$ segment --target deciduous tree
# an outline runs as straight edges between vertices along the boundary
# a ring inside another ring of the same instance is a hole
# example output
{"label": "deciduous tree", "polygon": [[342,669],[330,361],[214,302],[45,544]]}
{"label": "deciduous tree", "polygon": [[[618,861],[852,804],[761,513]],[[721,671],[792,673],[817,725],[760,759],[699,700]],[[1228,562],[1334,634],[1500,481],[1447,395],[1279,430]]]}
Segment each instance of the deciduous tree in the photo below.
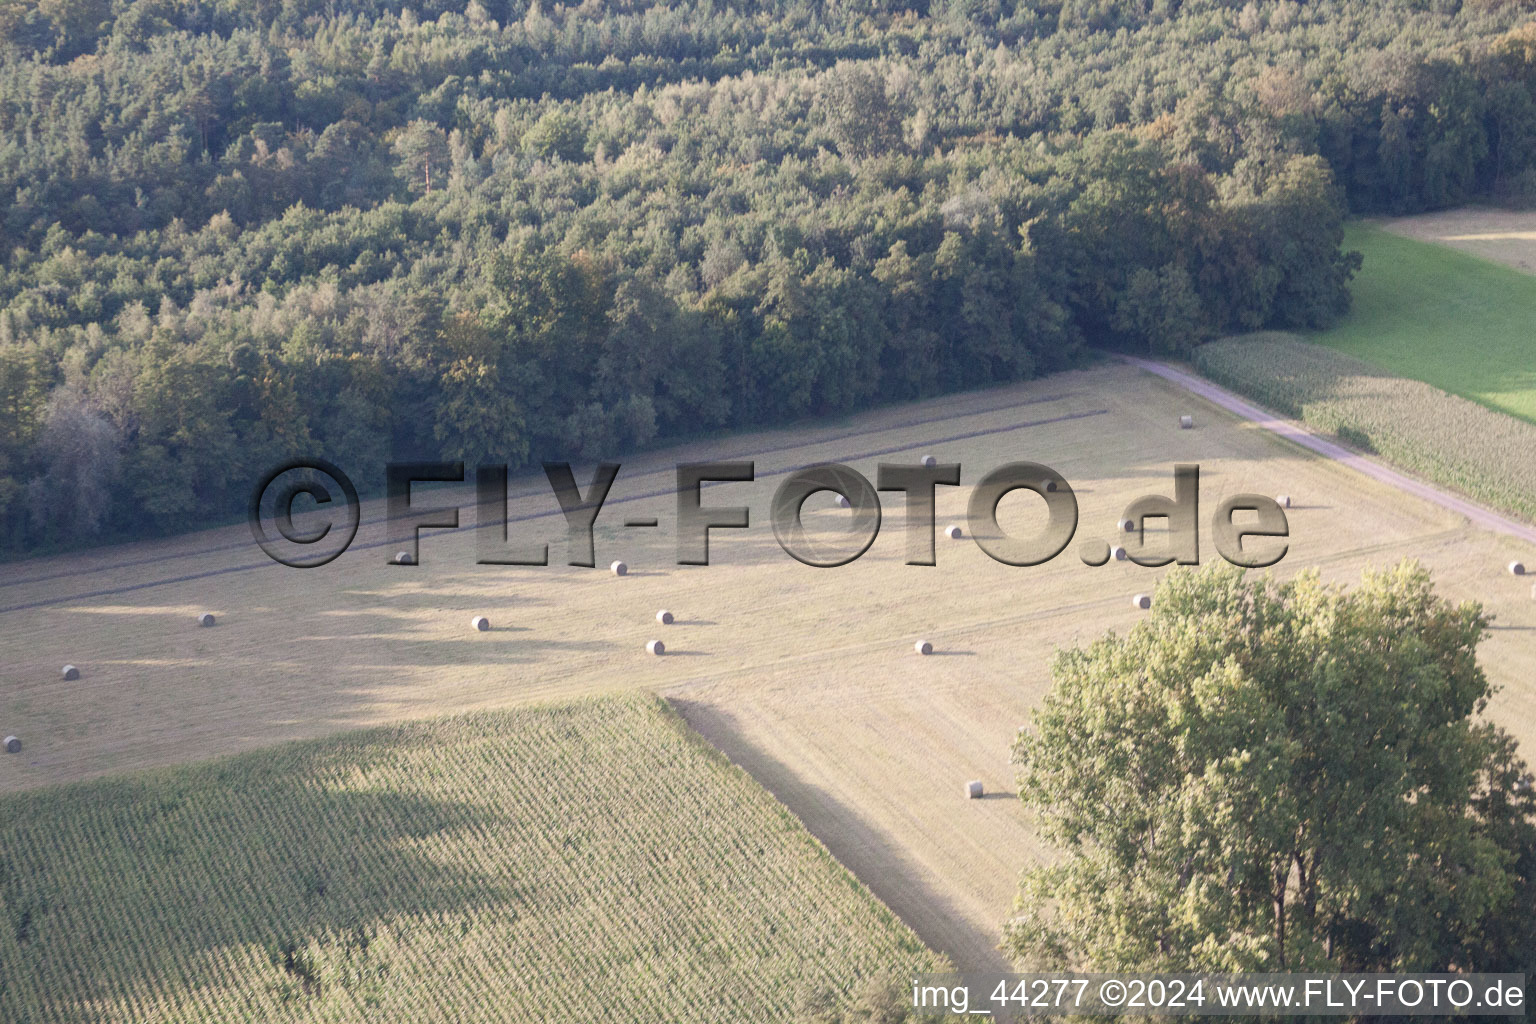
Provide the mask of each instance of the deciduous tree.
{"label": "deciduous tree", "polygon": [[1536,892],[1536,800],[1508,735],[1481,717],[1492,692],[1475,655],[1489,621],[1477,604],[1451,605],[1435,596],[1427,571],[1406,562],[1390,570],[1367,573],[1353,590],[1327,585],[1312,571],[1286,583],[1248,577],[1229,567],[1171,573],[1157,590],[1151,615],[1132,630],[1059,655],[1053,666],[1055,688],[1015,747],[1021,797],[1062,857],[1026,874],[1006,944],[1024,964],[1126,970],[1425,971],[1530,969],[1536,946],[1531,910]]}

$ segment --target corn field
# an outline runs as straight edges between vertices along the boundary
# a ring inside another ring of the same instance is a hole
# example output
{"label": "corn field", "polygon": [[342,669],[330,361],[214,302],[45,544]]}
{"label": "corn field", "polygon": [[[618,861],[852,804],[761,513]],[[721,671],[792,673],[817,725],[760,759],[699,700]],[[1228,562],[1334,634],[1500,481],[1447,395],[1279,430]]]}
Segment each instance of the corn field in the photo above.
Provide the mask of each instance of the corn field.
{"label": "corn field", "polygon": [[1327,348],[1308,344],[1282,333],[1269,332],[1209,343],[1195,350],[1193,361],[1202,374],[1359,449],[1375,452],[1406,470],[1525,519],[1536,519],[1536,426],[1419,382],[1403,378]]}
{"label": "corn field", "polygon": [[935,957],[766,792],[687,729],[664,702],[649,696],[622,696],[376,729],[193,765],[0,798],[0,1021],[762,1021],[795,1019],[803,1005],[845,1000],[862,980],[933,967]]}

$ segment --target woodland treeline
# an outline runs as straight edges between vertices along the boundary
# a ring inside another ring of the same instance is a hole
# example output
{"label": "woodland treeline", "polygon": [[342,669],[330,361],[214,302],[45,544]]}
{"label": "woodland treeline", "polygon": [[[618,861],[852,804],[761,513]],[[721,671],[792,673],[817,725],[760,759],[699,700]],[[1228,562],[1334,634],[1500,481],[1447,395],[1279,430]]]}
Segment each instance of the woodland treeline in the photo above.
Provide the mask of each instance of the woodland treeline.
{"label": "woodland treeline", "polygon": [[1087,344],[1176,353],[1225,330],[1324,325],[1346,309],[1353,258],[1339,249],[1346,212],[1422,210],[1483,198],[1536,198],[1536,14],[1530,3],[1067,0],[1028,4],[986,0],[769,2],[398,3],[322,0],[0,0],[0,550],[16,552],[182,526],[238,511],[261,471],[290,454],[325,454],[367,487],[390,458],[461,458],[471,462],[606,457],[671,436],[789,419],[1031,376],[1074,364]]}

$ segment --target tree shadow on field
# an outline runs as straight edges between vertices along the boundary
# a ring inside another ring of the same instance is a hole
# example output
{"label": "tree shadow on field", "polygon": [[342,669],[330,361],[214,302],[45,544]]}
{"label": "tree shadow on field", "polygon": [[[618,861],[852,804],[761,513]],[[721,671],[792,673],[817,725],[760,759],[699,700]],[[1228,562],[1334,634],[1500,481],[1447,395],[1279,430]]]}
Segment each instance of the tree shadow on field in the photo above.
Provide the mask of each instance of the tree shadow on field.
{"label": "tree shadow on field", "polygon": [[[350,967],[388,973],[388,942],[371,947],[380,921],[480,911],[515,917],[538,898],[539,878],[517,878],[448,865],[427,853],[462,843],[483,846],[512,812],[487,804],[428,796],[437,757],[422,757],[429,745],[445,745],[444,737],[419,729],[365,733],[342,745],[300,743],[177,770],[97,781],[69,789],[8,797],[8,820],[0,823],[0,929],[0,948],[14,952],[0,959],[0,996],[33,989],[16,983],[43,964],[99,967],[68,971],[68,991],[47,991],[65,976],[49,972],[41,991],[56,1006],[87,1020],[124,997],[124,978],[178,989],[183,978],[198,976],[200,957],[255,944],[263,949],[270,970],[243,974],[246,981],[318,997],[325,958],[344,958]],[[87,845],[57,838],[90,836]],[[458,865],[484,863],[470,856]]]}
{"label": "tree shadow on field", "polygon": [[[358,635],[344,638],[350,642],[366,637],[368,656],[349,658],[349,671],[365,678],[390,668],[464,665],[483,666],[515,666],[554,662],[567,655],[611,650],[614,645],[600,641],[569,640],[538,638],[531,627],[515,625],[494,625],[484,633],[473,630],[466,621],[462,638],[418,637],[389,633],[397,626],[389,619],[370,620],[365,614],[353,618]],[[316,642],[327,638],[315,637]],[[372,679],[375,684],[384,680]]]}
{"label": "tree shadow on field", "polygon": [[499,591],[490,580],[452,586],[416,586],[414,581],[403,581],[412,585],[412,590],[399,587],[380,588],[353,585],[342,588],[338,594],[338,602],[366,599],[374,606],[398,613],[433,610],[472,612],[487,607],[525,607],[546,606],[551,603],[549,597],[533,595],[525,582],[516,592]]}

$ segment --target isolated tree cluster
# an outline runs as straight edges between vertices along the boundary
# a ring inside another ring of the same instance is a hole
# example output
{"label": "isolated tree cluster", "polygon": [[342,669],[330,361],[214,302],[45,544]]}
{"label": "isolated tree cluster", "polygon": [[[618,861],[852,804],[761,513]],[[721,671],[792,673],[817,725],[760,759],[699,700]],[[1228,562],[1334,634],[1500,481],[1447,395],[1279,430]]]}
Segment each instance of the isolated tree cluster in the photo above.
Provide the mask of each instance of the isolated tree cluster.
{"label": "isolated tree cluster", "polygon": [[1026,874],[1007,937],[1011,951],[1026,964],[1154,971],[1528,972],[1536,965],[1536,795],[1511,736],[1481,716],[1493,691],[1475,656],[1489,622],[1477,604],[1452,605],[1436,596],[1426,570],[1408,563],[1367,574],[1353,589],[1325,585],[1314,570],[1283,584],[1226,567],[1173,573],[1159,586],[1151,615],[1129,633],[1059,654],[1053,668],[1055,688],[1015,747],[1021,797],[1063,856]]}
{"label": "isolated tree cluster", "polygon": [[677,434],[779,421],[1039,374],[1073,364],[1086,343],[1177,353],[1220,331],[1325,324],[1345,309],[1353,260],[1339,248],[1346,210],[1411,210],[1536,189],[1536,22],[1521,3],[1065,0],[1038,4],[779,0],[758,5],[286,0],[0,0],[0,551],[185,526],[188,506],[204,517],[240,510],[252,480],[280,457],[322,453],[370,487],[387,458],[532,459],[605,456]]}

